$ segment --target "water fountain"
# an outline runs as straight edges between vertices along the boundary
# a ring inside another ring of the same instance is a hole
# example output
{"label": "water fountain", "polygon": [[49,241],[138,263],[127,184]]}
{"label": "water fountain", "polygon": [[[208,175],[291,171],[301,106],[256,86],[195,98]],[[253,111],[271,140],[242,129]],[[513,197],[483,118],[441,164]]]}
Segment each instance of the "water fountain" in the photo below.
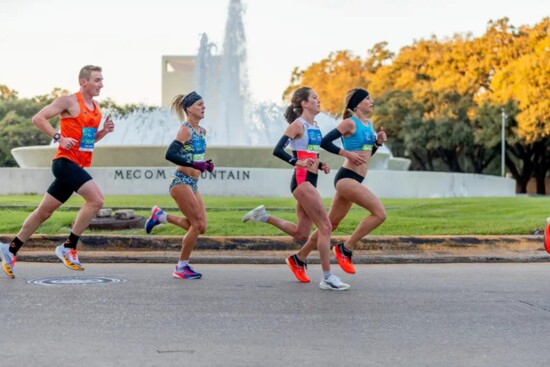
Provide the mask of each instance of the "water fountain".
{"label": "water fountain", "polygon": [[[221,55],[216,55],[217,46],[209,40],[207,34],[202,34],[197,55],[195,59],[194,88],[204,98],[207,108],[203,125],[208,131],[207,139],[209,158],[213,159],[219,167],[259,167],[284,168],[286,163],[272,158],[271,151],[287,124],[283,116],[284,106],[270,102],[257,103],[250,98],[246,62],[246,40],[243,21],[243,7],[240,0],[230,0],[225,33]],[[115,132],[107,136],[97,144],[94,154],[93,167],[155,167],[168,165],[164,158],[164,151],[176,135],[179,125],[176,117],[167,107],[151,110],[144,108],[133,112],[126,116],[114,116],[116,123]],[[17,148],[11,151],[20,167],[49,167],[56,148],[53,144],[49,146],[41,146]],[[384,169],[388,167],[387,160],[392,159],[390,151],[384,148],[375,158],[372,167]],[[328,132],[336,123],[330,116],[322,114],[317,118],[323,132]],[[341,159],[327,155],[323,159],[328,160],[334,168],[341,164]]]}
{"label": "water fountain", "polygon": [[[214,53],[218,48],[203,33],[195,62],[194,84],[196,91],[204,97],[207,108],[203,125],[207,130],[208,158],[213,160],[218,168],[213,174],[203,173],[203,194],[227,196],[290,196],[286,183],[282,185],[276,183],[290,181],[291,171],[286,163],[272,156],[272,150],[287,124],[283,116],[284,106],[270,102],[257,103],[250,98],[246,65],[246,44],[243,21],[243,8],[240,0],[231,0],[221,54]],[[111,194],[166,193],[166,183],[174,167],[164,159],[165,149],[174,138],[180,125],[175,115],[166,108],[153,109],[141,109],[123,117],[116,117],[116,130],[96,145],[93,164],[94,178],[104,181],[102,188],[108,187]],[[367,176],[367,184],[377,186],[374,191],[383,197],[456,196],[472,195],[487,196],[482,188],[486,186],[495,195],[508,196],[514,192],[513,182],[505,182],[498,191],[494,189],[500,185],[491,178],[480,184],[478,179],[455,178],[457,174],[418,172],[407,172],[410,161],[402,158],[394,158],[388,148],[382,147],[369,163],[369,170],[379,170],[376,174]],[[21,168],[46,167],[44,177],[50,176],[49,169],[56,145],[13,148],[12,153]],[[321,113],[316,119],[323,133],[328,132],[337,122],[330,116]],[[323,151],[320,157],[334,168],[341,166],[343,158]],[[319,189],[325,198],[333,195],[332,179],[320,179]],[[28,192],[39,191],[23,177],[18,191]],[[230,181],[239,181],[236,186]]]}

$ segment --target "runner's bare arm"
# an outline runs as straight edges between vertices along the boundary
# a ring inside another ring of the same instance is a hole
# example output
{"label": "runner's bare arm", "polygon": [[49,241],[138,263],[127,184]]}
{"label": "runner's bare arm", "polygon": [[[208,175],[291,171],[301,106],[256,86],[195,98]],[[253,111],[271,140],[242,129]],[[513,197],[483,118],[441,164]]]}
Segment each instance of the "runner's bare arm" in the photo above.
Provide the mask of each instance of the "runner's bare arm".
{"label": "runner's bare arm", "polygon": [[61,96],[55,100],[50,104],[46,106],[37,113],[32,119],[33,124],[41,131],[49,137],[53,139],[54,135],[57,132],[48,120],[62,114],[64,111],[68,111],[72,104],[71,96]]}
{"label": "runner's bare arm", "polygon": [[111,119],[111,115],[107,115],[104,122],[103,127],[102,129],[97,132],[95,141],[97,142],[99,141],[108,134],[114,131],[114,127],[115,127],[113,120]]}

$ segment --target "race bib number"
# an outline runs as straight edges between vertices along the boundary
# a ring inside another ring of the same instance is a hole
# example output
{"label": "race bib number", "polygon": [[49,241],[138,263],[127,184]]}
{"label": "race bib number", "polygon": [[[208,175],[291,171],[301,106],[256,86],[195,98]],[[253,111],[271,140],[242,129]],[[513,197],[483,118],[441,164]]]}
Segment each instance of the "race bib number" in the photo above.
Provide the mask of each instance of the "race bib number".
{"label": "race bib number", "polygon": [[82,151],[90,152],[94,150],[94,146],[96,138],[97,130],[96,128],[91,128],[87,127],[82,129],[82,137],[80,143],[79,150]]}
{"label": "race bib number", "polygon": [[308,136],[308,141],[307,152],[310,153],[317,153],[317,155],[320,151],[320,146],[322,138],[321,131],[316,129],[309,129],[307,130]]}

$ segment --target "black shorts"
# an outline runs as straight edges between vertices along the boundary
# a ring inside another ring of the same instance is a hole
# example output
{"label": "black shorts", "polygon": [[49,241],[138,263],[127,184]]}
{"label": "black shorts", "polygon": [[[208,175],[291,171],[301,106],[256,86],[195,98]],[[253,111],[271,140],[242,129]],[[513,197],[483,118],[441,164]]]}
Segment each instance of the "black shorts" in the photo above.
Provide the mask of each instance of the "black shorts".
{"label": "black shorts", "polygon": [[304,176],[303,172],[298,172],[298,177],[297,179],[297,175],[296,169],[293,174],[290,187],[292,193],[296,189],[300,183],[309,182],[315,187],[317,186],[317,182],[318,174],[314,173],[304,170],[306,172]]}
{"label": "black shorts", "polygon": [[365,177],[360,175],[353,171],[349,169],[342,167],[341,167],[337,173],[334,180],[334,186],[336,187],[337,182],[342,179],[346,178],[350,178],[355,180],[360,183],[362,183],[363,182]]}
{"label": "black shorts", "polygon": [[80,166],[66,158],[59,158],[52,161],[52,171],[55,179],[47,190],[48,193],[61,202],[64,203],[69,199],[73,192],[78,191],[81,186],[93,178]]}

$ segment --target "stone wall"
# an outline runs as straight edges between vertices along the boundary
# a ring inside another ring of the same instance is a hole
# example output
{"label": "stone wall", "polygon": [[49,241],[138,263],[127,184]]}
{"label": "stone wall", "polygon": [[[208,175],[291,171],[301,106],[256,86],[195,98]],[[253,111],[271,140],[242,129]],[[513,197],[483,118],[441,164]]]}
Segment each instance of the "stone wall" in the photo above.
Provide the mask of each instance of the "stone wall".
{"label": "stone wall", "polygon": [[[371,170],[364,184],[381,198],[418,198],[441,197],[499,197],[515,195],[515,180],[494,176],[437,172],[395,171],[381,171]],[[292,169],[262,168],[248,168],[218,167],[213,173],[204,173],[199,183],[199,190],[203,196],[290,197],[290,181],[292,174]],[[174,168],[170,167],[113,167],[111,168],[93,168],[87,169],[106,195],[168,195],[168,188]],[[23,194],[44,194],[53,179],[50,168],[0,168],[0,195]],[[330,198],[334,195],[333,180],[337,170],[332,170],[329,176],[321,173],[318,180],[318,189],[323,197]]]}

